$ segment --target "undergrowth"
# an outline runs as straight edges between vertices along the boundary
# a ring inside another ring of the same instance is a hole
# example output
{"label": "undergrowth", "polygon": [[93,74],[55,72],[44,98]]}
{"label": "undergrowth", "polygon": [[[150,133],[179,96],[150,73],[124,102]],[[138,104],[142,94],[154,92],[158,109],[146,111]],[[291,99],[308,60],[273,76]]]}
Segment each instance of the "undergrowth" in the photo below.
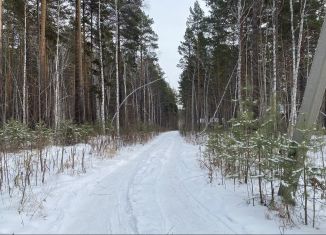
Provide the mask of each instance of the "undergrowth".
{"label": "undergrowth", "polygon": [[11,198],[19,198],[19,212],[30,211],[31,204],[38,208],[42,208],[42,200],[37,200],[33,188],[47,183],[47,178],[54,174],[60,174],[77,175],[86,173],[87,169],[92,167],[92,158],[110,158],[114,157],[118,149],[126,145],[130,145],[140,143],[145,143],[155,136],[157,132],[154,127],[143,129],[139,133],[130,128],[129,130],[122,130],[120,138],[116,138],[114,133],[109,127],[106,135],[101,134],[101,130],[98,126],[88,125],[77,125],[71,122],[64,122],[60,124],[59,128],[55,131],[46,127],[44,124],[40,123],[31,128],[17,121],[10,121],[3,126],[0,130],[0,195],[6,194]]}
{"label": "undergrowth", "polygon": [[[293,141],[289,138],[287,134],[281,131],[275,131],[275,125],[272,114],[264,119],[254,119],[252,113],[248,112],[244,112],[242,116],[236,119],[230,120],[227,127],[223,126],[217,126],[209,132],[204,154],[201,158],[201,166],[207,170],[208,174],[208,178],[211,183],[215,180],[219,180],[223,184],[232,181],[234,185],[242,184],[247,186],[248,198],[248,202],[254,206],[258,204],[268,207],[270,211],[276,211],[286,226],[290,226],[298,222],[315,227],[318,222],[317,214],[323,214],[326,203],[325,197],[326,187],[326,172],[324,154],[326,143],[324,130],[313,129],[300,131],[314,138],[308,138],[300,144],[293,145]],[[304,154],[304,165],[295,174],[299,173],[301,175],[297,190],[294,196],[296,201],[296,205],[289,205],[278,195],[279,187],[281,183],[285,184],[283,180],[283,175],[286,169],[294,164],[294,160],[289,157],[294,150],[294,146],[302,154]]]}

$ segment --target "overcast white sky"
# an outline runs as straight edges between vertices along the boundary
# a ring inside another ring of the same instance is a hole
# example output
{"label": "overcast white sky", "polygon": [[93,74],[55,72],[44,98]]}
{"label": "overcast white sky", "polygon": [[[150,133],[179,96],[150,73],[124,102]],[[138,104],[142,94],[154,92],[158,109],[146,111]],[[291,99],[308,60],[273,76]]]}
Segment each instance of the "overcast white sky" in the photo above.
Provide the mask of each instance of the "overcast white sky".
{"label": "overcast white sky", "polygon": [[[145,0],[146,10],[150,17],[154,19],[154,31],[158,34],[159,38],[159,58],[160,64],[162,68],[166,75],[166,80],[170,83],[172,88],[178,89],[178,82],[181,71],[177,66],[178,62],[179,64],[180,57],[178,53],[178,47],[183,38],[186,27],[186,22],[189,15],[189,8],[194,5],[195,0]],[[204,8],[203,0],[198,0]]]}

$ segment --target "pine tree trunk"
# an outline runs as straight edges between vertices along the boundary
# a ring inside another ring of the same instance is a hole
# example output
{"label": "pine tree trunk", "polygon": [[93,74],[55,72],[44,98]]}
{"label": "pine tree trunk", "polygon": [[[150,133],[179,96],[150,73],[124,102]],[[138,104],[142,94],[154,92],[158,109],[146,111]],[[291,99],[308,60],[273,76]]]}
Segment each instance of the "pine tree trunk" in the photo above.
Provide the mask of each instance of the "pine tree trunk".
{"label": "pine tree trunk", "polygon": [[6,76],[5,83],[4,88],[5,86],[4,97],[4,103],[5,107],[3,113],[4,122],[6,122],[8,117],[13,116],[13,112],[12,112],[14,104],[13,101],[13,79],[12,74],[13,76],[12,69],[12,47],[13,37],[12,39],[13,33],[13,24],[12,19],[13,18],[9,17],[8,28],[8,32],[7,43],[8,47],[7,51],[6,68]]}
{"label": "pine tree trunk", "polygon": [[81,0],[76,0],[76,29],[75,27],[76,32],[75,41],[76,45],[75,64],[75,122],[80,124],[84,122],[85,113],[84,110],[84,105],[83,84],[83,76],[82,71],[83,73],[82,64],[82,53],[81,32]]}
{"label": "pine tree trunk", "polygon": [[39,105],[38,111],[39,109],[38,122],[42,121],[43,117],[42,115],[43,111],[43,107],[45,104],[45,99],[42,97],[46,97],[45,96],[41,94],[44,93],[43,89],[45,88],[46,74],[46,28],[47,8],[47,2],[46,0],[42,0],[41,2],[41,6],[40,31],[39,54],[39,101],[38,105]]}
{"label": "pine tree trunk", "polygon": [[0,117],[2,120],[3,123],[5,120],[4,113],[5,115],[5,105],[4,101],[5,99],[3,94],[4,88],[4,83],[5,85],[2,69],[3,48],[2,43],[2,35],[3,27],[2,16],[3,12],[2,7],[3,9],[2,4],[3,6],[2,0],[0,0],[0,110],[2,114],[2,117]]}
{"label": "pine tree trunk", "polygon": [[61,117],[60,112],[60,84],[59,77],[60,79],[59,66],[59,57],[60,37],[60,0],[58,0],[57,3],[57,36],[56,49],[55,68],[55,80],[54,84],[55,92],[54,92],[55,97],[54,116],[54,124],[55,130],[57,130],[61,121],[60,118]]}

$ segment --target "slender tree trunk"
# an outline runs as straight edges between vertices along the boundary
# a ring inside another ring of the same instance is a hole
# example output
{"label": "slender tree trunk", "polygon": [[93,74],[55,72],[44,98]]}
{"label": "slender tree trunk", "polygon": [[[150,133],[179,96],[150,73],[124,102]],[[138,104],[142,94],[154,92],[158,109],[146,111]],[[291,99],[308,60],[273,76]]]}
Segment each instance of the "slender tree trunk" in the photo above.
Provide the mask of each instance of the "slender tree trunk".
{"label": "slender tree trunk", "polygon": [[304,221],[305,225],[308,225],[308,200],[307,183],[308,180],[307,175],[307,168],[306,163],[305,161],[303,172],[304,194]]}
{"label": "slender tree trunk", "polygon": [[290,6],[291,20],[291,24],[292,44],[292,83],[291,104],[290,118],[289,128],[289,132],[291,138],[293,136],[294,128],[296,120],[296,103],[297,85],[296,66],[296,47],[295,38],[294,23],[293,0],[290,0]]}
{"label": "slender tree trunk", "polygon": [[242,52],[243,34],[243,30],[242,8],[242,4],[241,0],[238,0],[238,24],[238,36],[239,34],[238,43],[238,62],[237,73],[238,91],[238,96],[239,110],[240,116],[243,112],[242,93]]}
{"label": "slender tree trunk", "polygon": [[263,107],[263,103],[261,99],[260,93],[261,87],[261,82],[259,76],[259,66],[260,68],[259,60],[260,56],[259,52],[260,32],[260,23],[259,16],[261,8],[261,0],[254,0],[253,7],[252,28],[253,28],[252,49],[252,75],[253,85],[252,83],[253,89],[253,99],[258,103],[254,105],[254,110],[253,110],[256,117],[260,117],[263,112],[262,107]]}
{"label": "slender tree trunk", "polygon": [[[140,81],[139,86],[142,86],[140,85],[145,84],[144,77],[144,69],[143,52],[143,47],[141,43],[140,48]],[[140,110],[139,112],[140,120],[145,120],[145,112],[143,111],[142,113],[143,117],[141,117],[141,113],[140,113],[141,111],[140,102],[141,104],[141,98],[139,98],[139,103],[138,105],[140,106],[137,106]],[[142,94],[144,101],[145,99],[145,95],[144,90]]]}
{"label": "slender tree trunk", "polygon": [[83,84],[83,79],[82,58],[82,53],[81,32],[81,0],[76,0],[76,29],[75,27],[76,32],[75,41],[76,45],[75,66],[75,122],[80,124],[84,122],[85,113],[84,110],[84,105]]}
{"label": "slender tree trunk", "polygon": [[101,120],[102,132],[105,133],[105,87],[104,80],[103,61],[103,56],[102,39],[101,20],[101,1],[99,0],[98,3],[98,23],[99,39],[99,43],[100,61],[100,67],[101,85]]}
{"label": "slender tree trunk", "polygon": [[39,85],[38,83],[39,88],[39,92],[38,96],[39,100],[38,105],[39,105],[38,109],[39,115],[38,114],[39,123],[42,119],[42,114],[43,110],[42,108],[44,104],[44,101],[41,93],[45,91],[41,90],[46,87],[42,85],[44,84],[46,79],[46,27],[47,7],[47,2],[46,0],[42,0],[41,3],[41,15],[40,22],[41,20],[40,27],[40,32],[39,53]]}
{"label": "slender tree trunk", "polygon": [[[34,101],[34,105],[33,109],[34,115],[34,120],[32,120],[36,122],[42,119],[40,117],[41,109],[40,111],[41,95],[41,84],[40,65],[40,47],[38,48],[37,67],[37,100],[35,97]],[[40,1],[43,1],[41,0],[37,0],[37,21],[39,25],[39,27],[37,27],[38,39],[38,45],[40,45],[40,31],[41,33],[40,26]]]}
{"label": "slender tree trunk", "polygon": [[193,134],[195,130],[195,80],[194,82],[195,78],[195,72],[192,77],[192,87],[191,104],[191,130]]}
{"label": "slender tree trunk", "polygon": [[[310,127],[317,119],[322,103],[320,102],[322,98],[318,99],[320,93],[324,94],[325,90],[325,87],[323,83],[320,79],[320,70],[322,70],[322,65],[323,61],[319,59],[325,55],[322,52],[323,44],[323,40],[325,36],[325,22],[324,24],[318,44],[314,61],[311,71],[311,77],[308,82],[298,123],[297,122],[297,111],[296,107],[297,93],[297,84],[301,53],[301,49],[303,29],[304,17],[306,4],[306,0],[304,0],[301,16],[298,44],[296,49],[293,23],[293,0],[290,0],[292,40],[293,46],[292,45],[293,57],[293,80],[291,100],[291,107],[289,127],[289,136],[294,139],[295,142],[300,143],[303,141],[303,135],[298,129]],[[295,204],[295,200],[293,196],[297,190],[298,184],[302,171],[300,170],[304,164],[304,153],[299,155],[296,149],[289,156],[294,158],[294,161],[290,163],[285,162],[283,167],[284,171],[282,177],[282,182],[280,186],[278,194],[282,196],[285,201],[289,204]],[[297,144],[293,142],[293,147],[297,149]],[[321,61],[316,62],[316,58]],[[297,48],[297,51],[297,55],[295,54]]]}
{"label": "slender tree trunk", "polygon": [[120,135],[120,112],[119,108],[120,104],[120,97],[119,78],[119,19],[118,4],[118,0],[115,0],[115,6],[116,24],[115,34],[116,42],[116,51],[115,55],[116,73],[116,110],[117,114],[116,121],[116,126],[117,136],[119,139]]}
{"label": "slender tree trunk", "polygon": [[291,110],[290,114],[289,133],[291,138],[293,137],[294,131],[295,126],[297,121],[297,94],[298,78],[299,70],[301,59],[301,49],[303,33],[304,15],[305,14],[306,0],[304,0],[304,3],[301,14],[300,27],[298,43],[297,47],[296,44],[295,39],[294,22],[293,1],[294,0],[290,0],[291,22],[292,41],[293,71],[293,80],[291,98]]}
{"label": "slender tree trunk", "polygon": [[60,37],[60,4],[61,4],[60,0],[58,0],[57,3],[57,36],[56,49],[55,68],[55,80],[54,84],[55,92],[55,97],[54,116],[54,122],[55,130],[57,130],[59,126],[61,120],[60,119],[61,115],[60,108],[60,83],[59,78],[60,80],[59,65],[59,57]]}
{"label": "slender tree trunk", "polygon": [[277,58],[278,42],[277,44],[278,36],[278,29],[277,31],[278,23],[278,4],[279,3],[275,2],[279,0],[273,0],[273,68],[272,97],[272,114],[274,117],[274,130],[276,130],[277,126],[277,78],[277,64],[278,56]]}
{"label": "slender tree trunk", "polygon": [[13,78],[12,63],[13,51],[12,53],[13,47],[13,36],[14,38],[13,31],[13,21],[12,17],[9,17],[8,27],[7,46],[8,44],[7,53],[8,53],[7,58],[6,64],[7,70],[6,69],[5,89],[5,95],[4,93],[5,98],[4,105],[5,103],[4,117],[4,121],[5,123],[8,117],[13,117],[14,115],[13,111],[14,109],[14,99],[13,88],[14,84]]}
{"label": "slender tree trunk", "polygon": [[305,17],[305,13],[307,0],[304,0],[303,5],[303,6],[301,14],[300,26],[299,31],[299,35],[297,49],[297,53],[296,70],[296,75],[298,79],[299,74],[299,70],[301,61],[301,57],[303,38],[304,25]]}
{"label": "slender tree trunk", "polygon": [[[146,89],[144,89],[143,92],[143,123],[146,124],[146,112],[147,114],[146,105]],[[147,65],[146,60],[147,59],[143,60],[143,63],[142,68],[143,68],[142,72],[143,80],[142,78],[143,84],[144,85],[145,85],[147,80],[146,79],[147,77],[146,76],[145,69]]]}
{"label": "slender tree trunk", "polygon": [[[124,90],[124,95],[126,99],[127,93],[127,64],[125,60],[124,62],[124,70],[123,74]],[[127,100],[124,106],[124,110],[125,122],[124,124],[126,128],[128,125],[128,109],[127,111],[128,105],[128,103]]]}
{"label": "slender tree trunk", "polygon": [[[94,84],[95,86],[95,77],[93,73],[93,62],[94,54],[93,35],[93,11],[90,11],[90,33],[91,37],[90,41],[91,53],[90,58],[91,56],[90,63],[90,74],[89,74],[92,87]],[[97,100],[95,92],[92,89],[90,92],[91,105],[90,110],[91,110],[92,122],[95,123],[97,119]],[[96,4],[92,0],[91,3],[91,7],[92,9],[95,5]]]}
{"label": "slender tree trunk", "polygon": [[88,74],[89,67],[87,63],[86,55],[85,51],[86,51],[87,44],[86,39],[86,0],[82,0],[82,25],[83,49],[82,61],[83,75],[83,82],[84,104],[84,121],[88,121],[87,122],[91,120],[90,115],[90,80]]}
{"label": "slender tree trunk", "polygon": [[201,79],[201,71],[200,60],[199,43],[199,39],[197,35],[196,42],[197,47],[196,54],[197,62],[196,60],[197,74],[197,97],[196,102],[197,114],[197,118],[198,122],[197,122],[199,130],[201,125],[202,111],[202,98],[200,93],[201,93],[200,85]]}
{"label": "slender tree trunk", "polygon": [[[23,100],[22,104],[23,114],[23,123],[26,124],[27,124],[27,101],[27,89],[26,70],[27,62],[26,64],[27,58],[27,0],[25,0],[24,5],[24,50],[23,69]],[[1,0],[0,1],[1,3]]]}

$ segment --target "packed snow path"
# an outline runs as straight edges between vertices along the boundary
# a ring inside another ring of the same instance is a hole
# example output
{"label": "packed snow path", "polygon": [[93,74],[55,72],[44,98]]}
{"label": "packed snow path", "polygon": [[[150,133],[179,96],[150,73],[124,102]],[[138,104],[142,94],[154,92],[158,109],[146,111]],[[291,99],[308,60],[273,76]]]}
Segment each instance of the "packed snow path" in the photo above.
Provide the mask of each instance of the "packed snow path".
{"label": "packed snow path", "polygon": [[146,145],[136,147],[131,151],[127,149],[120,152],[115,159],[103,161],[103,166],[95,166],[92,172],[80,177],[72,177],[67,180],[60,180],[53,186],[45,204],[46,216],[42,218],[34,217],[30,219],[25,218],[23,223],[16,224],[12,221],[0,221],[0,232],[33,233],[89,233],[98,234],[111,233],[115,234],[138,233],[159,234],[189,233],[281,233],[278,221],[266,219],[266,208],[247,205],[245,199],[245,193],[234,192],[233,185],[227,186],[213,186],[207,183],[207,177],[204,170],[200,169],[198,160],[199,154],[198,147],[185,142],[178,132],[170,132],[162,134]]}

